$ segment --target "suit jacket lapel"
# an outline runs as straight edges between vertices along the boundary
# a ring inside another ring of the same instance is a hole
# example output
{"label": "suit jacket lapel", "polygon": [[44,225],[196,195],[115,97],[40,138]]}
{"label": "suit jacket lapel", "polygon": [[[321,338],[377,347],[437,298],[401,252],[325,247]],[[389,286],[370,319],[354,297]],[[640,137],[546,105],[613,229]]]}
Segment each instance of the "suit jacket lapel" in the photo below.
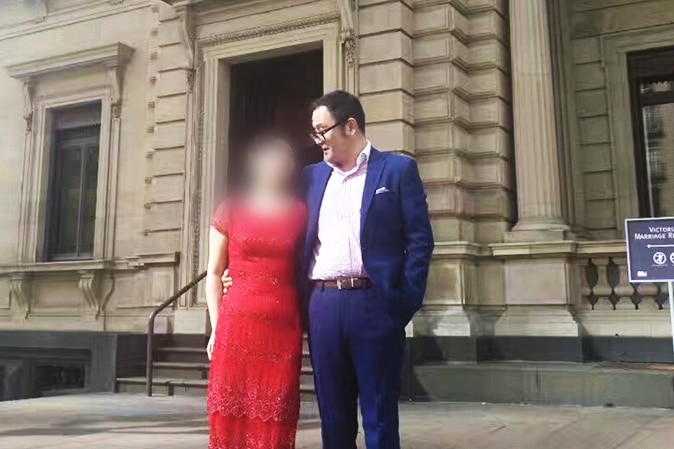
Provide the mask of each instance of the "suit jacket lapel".
{"label": "suit jacket lapel", "polygon": [[361,207],[361,235],[364,226],[368,211],[382,175],[385,164],[385,160],[381,153],[376,149],[372,148],[368,165]]}
{"label": "suit jacket lapel", "polygon": [[328,181],[332,173],[332,168],[323,162],[315,168],[315,178],[310,181],[308,195],[307,199],[310,207],[308,211],[307,242],[305,249],[305,258],[313,249],[313,243],[315,242],[321,205]]}

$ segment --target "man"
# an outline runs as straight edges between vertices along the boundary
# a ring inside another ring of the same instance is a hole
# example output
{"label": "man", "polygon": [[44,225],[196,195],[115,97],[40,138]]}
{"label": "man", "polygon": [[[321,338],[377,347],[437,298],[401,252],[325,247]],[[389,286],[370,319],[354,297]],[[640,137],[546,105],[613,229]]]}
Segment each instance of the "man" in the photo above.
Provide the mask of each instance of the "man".
{"label": "man", "polygon": [[[323,151],[324,161],[305,168],[301,178],[302,193],[308,209],[307,233],[303,253],[301,274],[309,283],[309,342],[322,427],[323,449],[355,449],[358,430],[357,403],[359,398],[367,449],[400,449],[398,410],[406,326],[423,301],[434,243],[425,194],[416,164],[412,158],[375,150],[365,136],[365,115],[360,101],[354,95],[338,90],[325,95],[314,103],[312,116],[313,138]],[[222,283],[227,287],[232,281],[226,277]]]}

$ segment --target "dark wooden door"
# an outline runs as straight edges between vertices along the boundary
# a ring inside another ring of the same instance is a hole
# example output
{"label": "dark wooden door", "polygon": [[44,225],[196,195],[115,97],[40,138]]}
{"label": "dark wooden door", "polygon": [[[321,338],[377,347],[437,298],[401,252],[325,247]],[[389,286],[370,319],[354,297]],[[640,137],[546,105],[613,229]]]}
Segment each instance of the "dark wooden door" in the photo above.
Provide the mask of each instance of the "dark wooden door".
{"label": "dark wooden door", "polygon": [[238,179],[243,161],[243,150],[246,144],[255,134],[272,128],[282,130],[289,138],[299,154],[302,166],[322,160],[322,154],[308,136],[311,126],[311,102],[323,94],[323,58],[322,49],[292,55],[239,64],[232,67],[229,139],[229,166],[227,184],[231,187]]}

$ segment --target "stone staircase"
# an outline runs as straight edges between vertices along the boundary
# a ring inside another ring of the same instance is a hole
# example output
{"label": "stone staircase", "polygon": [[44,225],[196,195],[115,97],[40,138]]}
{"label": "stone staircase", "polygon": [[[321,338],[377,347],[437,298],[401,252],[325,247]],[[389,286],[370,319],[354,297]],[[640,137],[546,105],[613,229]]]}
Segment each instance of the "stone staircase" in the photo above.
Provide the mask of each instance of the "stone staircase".
{"label": "stone staircase", "polygon": [[[193,395],[204,396],[207,386],[207,382],[210,365],[208,361],[205,348],[207,343],[207,337],[196,337],[188,340],[172,339],[166,342],[157,341],[158,346],[155,354],[153,388],[154,394],[171,396],[176,395]],[[313,400],[315,393],[312,368],[310,361],[307,340],[305,336],[303,343],[303,353],[300,383],[300,390],[303,400]],[[116,382],[116,391],[122,393],[145,393],[146,377],[119,377]]]}

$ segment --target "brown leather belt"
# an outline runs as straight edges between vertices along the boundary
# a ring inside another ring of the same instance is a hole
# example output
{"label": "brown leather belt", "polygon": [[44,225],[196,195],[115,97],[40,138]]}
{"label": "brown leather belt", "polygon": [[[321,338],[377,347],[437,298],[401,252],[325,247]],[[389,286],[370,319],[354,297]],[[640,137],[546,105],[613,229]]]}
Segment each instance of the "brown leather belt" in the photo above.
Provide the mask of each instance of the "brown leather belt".
{"label": "brown leather belt", "polygon": [[327,280],[315,280],[314,283],[316,287],[322,289],[353,290],[366,289],[371,287],[371,280],[367,278],[341,278],[343,279]]}

